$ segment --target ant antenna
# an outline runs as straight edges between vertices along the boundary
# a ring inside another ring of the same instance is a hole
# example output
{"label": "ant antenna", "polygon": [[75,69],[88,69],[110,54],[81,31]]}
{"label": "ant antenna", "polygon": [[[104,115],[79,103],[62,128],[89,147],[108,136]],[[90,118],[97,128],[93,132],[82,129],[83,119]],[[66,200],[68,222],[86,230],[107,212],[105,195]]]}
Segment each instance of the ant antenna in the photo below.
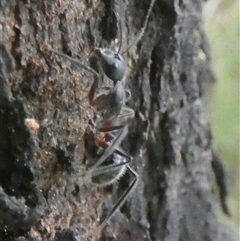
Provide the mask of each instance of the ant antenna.
{"label": "ant antenna", "polygon": [[[117,12],[116,10],[117,19],[118,19],[120,20],[116,22],[118,22],[118,26],[120,34],[120,40],[119,47],[117,53],[118,54],[120,54],[122,46],[123,38],[122,28],[123,24],[122,25],[123,17],[122,11],[123,13],[122,5],[119,7],[120,6],[116,3],[119,1],[115,1],[115,5],[117,5],[118,7]],[[120,12],[120,16],[119,17],[119,12]],[[120,11],[119,10],[120,7]]]}
{"label": "ant antenna", "polygon": [[143,36],[145,30],[150,16],[152,9],[153,6],[156,0],[151,0],[150,6],[149,6],[148,10],[143,26],[138,34],[135,38],[132,43],[129,44],[125,51],[124,51],[120,54],[124,55],[131,47],[136,45]]}

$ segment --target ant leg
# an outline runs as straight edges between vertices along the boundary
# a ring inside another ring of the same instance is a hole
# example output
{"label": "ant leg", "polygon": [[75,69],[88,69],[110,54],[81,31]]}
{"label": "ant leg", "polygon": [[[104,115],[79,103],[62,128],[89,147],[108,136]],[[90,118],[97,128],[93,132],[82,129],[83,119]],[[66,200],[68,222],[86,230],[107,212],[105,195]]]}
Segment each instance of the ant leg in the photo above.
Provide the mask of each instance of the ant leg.
{"label": "ant leg", "polygon": [[117,147],[114,152],[115,153],[124,157],[127,159],[129,159],[131,162],[132,158],[132,157],[125,152],[121,147]]}
{"label": "ant leg", "polygon": [[102,123],[101,126],[97,127],[96,129],[100,132],[108,132],[116,130],[124,127],[128,121],[129,120],[134,118],[135,113],[133,109],[127,107],[123,107],[121,112],[118,117],[113,120],[111,120],[111,124],[109,121],[105,121],[105,123]]}
{"label": "ant leg", "polygon": [[97,127],[96,129],[100,132],[109,132],[117,130],[123,128],[124,126],[122,123],[121,125],[117,125],[107,126],[108,125],[101,127]]}
{"label": "ant leg", "polygon": [[58,55],[67,59],[71,62],[77,64],[78,66],[91,73],[94,74],[94,83],[92,85],[88,95],[89,101],[92,106],[95,104],[96,105],[94,102],[94,95],[98,87],[99,79],[99,74],[92,68],[88,66],[87,66],[79,61],[69,56],[54,50],[51,47],[49,50],[57,55]]}
{"label": "ant leg", "polygon": [[97,84],[96,83],[94,87],[93,85],[95,84],[93,82],[93,84],[90,90],[89,95],[89,101],[90,105],[94,107],[97,111],[102,111],[106,109],[109,105],[109,99],[107,94],[103,94],[99,96],[95,99],[93,99],[94,94],[97,88]]}
{"label": "ant leg", "polygon": [[87,176],[83,174],[77,174],[71,176],[73,177],[79,177],[83,178],[83,183],[93,183],[102,186],[106,186],[111,184],[118,180],[121,176],[125,173],[127,164],[131,162],[132,158],[129,156],[128,155],[128,159],[125,161],[119,163],[113,164],[108,165],[97,168],[91,172],[91,175],[87,175]]}
{"label": "ant leg", "polygon": [[129,90],[125,90],[125,103],[129,101],[130,100],[132,96],[130,91]]}
{"label": "ant leg", "polygon": [[95,78],[93,83],[88,94],[88,96],[89,102],[91,106],[94,106],[94,96],[96,91],[98,87],[98,82],[99,84],[98,78]]}
{"label": "ant leg", "polygon": [[95,77],[99,78],[99,74],[92,68],[89,66],[87,66],[79,61],[69,56],[54,50],[51,48],[49,48],[49,50],[57,55],[58,55],[67,59],[71,62],[76,64],[80,67],[89,72],[95,75]]}
{"label": "ant leg", "polygon": [[114,206],[108,215],[105,219],[101,224],[97,230],[97,233],[99,233],[105,226],[109,220],[114,214],[117,209],[122,206],[127,198],[133,190],[136,185],[138,180],[138,176],[136,172],[135,172],[127,165],[126,165],[128,170],[134,177],[134,179],[130,186],[127,189],[123,194],[118,201]]}
{"label": "ant leg", "polygon": [[110,132],[119,129],[123,128],[125,126],[129,119],[133,119],[135,113],[133,109],[127,107],[123,107],[121,113],[115,118],[111,120],[103,121],[99,123],[96,129],[100,132]]}
{"label": "ant leg", "polygon": [[[127,160],[119,163],[113,164],[108,165],[97,168],[91,172],[91,178],[93,178],[102,175],[106,173],[111,173],[111,171],[119,167],[125,166],[132,161],[132,157],[130,156],[128,156]],[[100,180],[102,181],[97,184],[100,185],[105,186],[109,184],[112,184],[112,182],[119,179],[119,177],[115,177],[117,178],[113,178],[113,180],[106,182],[103,181],[105,180]],[[123,171],[120,176],[125,172],[126,171]],[[78,176],[79,178],[79,175],[75,175]]]}
{"label": "ant leg", "polygon": [[[103,139],[101,140],[97,140],[97,145],[102,148],[104,149],[108,149],[106,148],[110,145],[108,144],[112,139],[113,141],[114,136],[110,135],[112,134],[106,133]],[[130,157],[121,147],[116,147],[114,151],[114,153],[115,153],[122,156],[123,157],[127,159],[131,159],[131,155]]]}
{"label": "ant leg", "polygon": [[[112,159],[114,164],[110,164],[102,165],[102,166],[95,169],[91,168],[91,173],[89,176],[89,172],[81,174],[74,175],[72,176],[83,177],[85,176],[84,180],[91,183],[94,177],[100,176],[97,180],[92,182],[95,183],[102,186],[110,184],[121,177],[125,171],[125,168],[120,168],[119,170],[119,167],[124,166],[130,162],[132,161],[132,157],[125,152],[122,148],[118,147],[114,150]],[[100,147],[104,148],[108,148],[108,144],[105,143],[105,145]],[[117,160],[118,156],[122,157],[124,158]],[[104,174],[110,174],[105,176],[104,178]],[[116,172],[114,174],[114,170],[115,168]],[[127,160],[128,161],[122,161],[124,160],[122,159]],[[111,172],[112,170],[112,174],[111,176]],[[118,173],[117,175],[115,174]]]}
{"label": "ant leg", "polygon": [[78,66],[91,73],[94,74],[95,78],[88,95],[89,102],[91,106],[96,107],[96,108],[98,111],[103,109],[107,106],[107,102],[104,94],[98,97],[94,100],[94,96],[96,91],[98,87],[99,79],[100,78],[98,73],[92,68],[88,66],[69,56],[59,52],[52,49],[48,49],[52,52],[62,57],[66,58],[71,62],[77,64]]}
{"label": "ant leg", "polygon": [[104,108],[100,106],[102,106],[106,107],[102,96],[102,99],[99,98],[98,101],[99,102],[98,104],[96,100],[94,100],[94,96],[96,91],[98,87],[99,79],[99,74],[92,68],[88,66],[69,56],[54,50],[51,48],[49,48],[49,50],[57,55],[58,55],[67,59],[71,62],[77,64],[78,66],[91,73],[94,74],[94,82],[92,85],[88,95],[89,101],[91,106],[98,106],[99,104],[99,108]]}
{"label": "ant leg", "polygon": [[135,114],[134,110],[130,108],[126,107],[123,107],[121,112],[118,118],[121,119],[128,120],[134,118]]}
{"label": "ant leg", "polygon": [[85,174],[86,175],[90,175],[91,177],[91,173],[96,169],[112,154],[113,154],[114,150],[119,146],[122,141],[126,136],[128,132],[128,126],[124,126],[118,133],[116,137],[111,144],[111,145],[108,146],[103,154],[100,158]]}

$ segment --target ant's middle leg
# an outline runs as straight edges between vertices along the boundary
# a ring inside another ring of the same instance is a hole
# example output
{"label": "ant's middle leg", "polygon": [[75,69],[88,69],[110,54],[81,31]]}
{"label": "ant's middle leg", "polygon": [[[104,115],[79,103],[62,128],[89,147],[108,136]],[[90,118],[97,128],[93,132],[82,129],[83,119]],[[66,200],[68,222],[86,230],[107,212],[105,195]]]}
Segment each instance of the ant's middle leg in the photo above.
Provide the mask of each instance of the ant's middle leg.
{"label": "ant's middle leg", "polygon": [[134,189],[134,188],[137,184],[138,180],[138,174],[131,168],[126,163],[127,170],[133,175],[134,179],[130,185],[125,191],[119,199],[115,205],[114,203],[114,205],[110,212],[98,228],[97,233],[98,233],[104,228],[111,217],[113,216],[117,209],[121,207],[125,202],[128,197]]}

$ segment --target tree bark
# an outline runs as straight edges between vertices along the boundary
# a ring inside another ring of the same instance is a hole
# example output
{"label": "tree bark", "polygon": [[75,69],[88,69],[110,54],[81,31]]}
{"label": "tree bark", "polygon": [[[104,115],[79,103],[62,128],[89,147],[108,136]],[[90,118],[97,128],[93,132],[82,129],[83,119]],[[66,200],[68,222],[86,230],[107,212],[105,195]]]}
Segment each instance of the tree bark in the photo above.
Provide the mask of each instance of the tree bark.
{"label": "tree bark", "polygon": [[[92,235],[110,209],[130,184],[132,178],[127,174],[110,187],[102,189],[93,185],[86,185],[81,177],[75,175],[88,167],[90,161],[85,157],[96,154],[88,146],[96,131],[92,128],[97,113],[88,104],[88,92],[94,77],[82,69],[72,65],[68,60],[53,54],[48,47],[71,56],[88,65],[92,50],[96,47],[103,47],[117,49],[119,44],[115,39],[119,39],[118,20],[122,19],[123,49],[132,41],[141,28],[149,5],[149,1],[119,1],[117,5],[111,0],[19,1],[0,1],[1,74],[0,79],[1,96],[0,101],[0,187],[0,234],[1,240],[49,240],[53,241],[68,240],[93,240]],[[124,87],[131,91],[132,97],[128,105],[135,110],[135,117],[129,124],[129,134],[121,145],[133,158],[131,166],[139,175],[138,185],[126,202],[114,216],[100,235],[98,240],[195,241],[230,240],[230,236],[218,221],[216,215],[218,201],[213,191],[214,181],[212,166],[215,154],[209,121],[205,106],[205,93],[214,79],[211,69],[210,52],[207,38],[203,29],[202,14],[202,0],[194,1],[168,1],[156,0],[148,25],[140,42],[125,55],[127,70]],[[111,81],[105,79],[102,86],[112,86]],[[227,194],[226,190],[222,195],[224,200]]]}

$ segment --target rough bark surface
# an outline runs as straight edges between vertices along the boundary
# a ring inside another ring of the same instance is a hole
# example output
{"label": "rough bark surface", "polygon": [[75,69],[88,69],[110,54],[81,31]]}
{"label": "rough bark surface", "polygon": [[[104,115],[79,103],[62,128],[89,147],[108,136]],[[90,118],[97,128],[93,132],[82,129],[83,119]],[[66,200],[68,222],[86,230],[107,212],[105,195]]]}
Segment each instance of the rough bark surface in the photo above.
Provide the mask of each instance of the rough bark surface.
{"label": "rough bark surface", "polygon": [[[47,46],[73,57],[88,65],[91,53],[95,46],[117,49],[118,41],[113,41],[119,37],[117,12],[122,8],[120,16],[124,20],[123,33],[123,43],[125,47],[140,30],[150,1],[121,1],[120,8],[111,0],[102,0],[16,1],[2,1],[0,3],[0,39],[1,43],[0,76],[0,187],[0,240],[31,241],[47,240],[54,241],[62,241],[93,240],[92,235],[95,229],[132,180],[127,174],[112,186],[104,189],[83,183],[82,179],[74,175],[87,167],[86,153],[92,152],[85,147],[94,134],[89,124],[95,120],[95,112],[89,105],[87,95],[94,78],[91,74],[70,64],[67,60],[49,52]],[[131,166],[139,175],[139,181],[137,187],[127,201],[114,216],[97,240],[180,241],[216,241],[229,239],[223,231],[216,218],[217,202],[212,189],[214,179],[212,170],[213,146],[210,127],[205,109],[204,92],[213,79],[210,67],[209,47],[203,28],[201,12],[203,1],[182,1],[156,0],[146,31],[140,43],[126,54],[127,73],[124,85],[133,95],[128,105],[135,110],[135,118],[129,124],[131,130],[121,146],[134,157]],[[111,86],[111,82],[105,80],[102,86]]]}

